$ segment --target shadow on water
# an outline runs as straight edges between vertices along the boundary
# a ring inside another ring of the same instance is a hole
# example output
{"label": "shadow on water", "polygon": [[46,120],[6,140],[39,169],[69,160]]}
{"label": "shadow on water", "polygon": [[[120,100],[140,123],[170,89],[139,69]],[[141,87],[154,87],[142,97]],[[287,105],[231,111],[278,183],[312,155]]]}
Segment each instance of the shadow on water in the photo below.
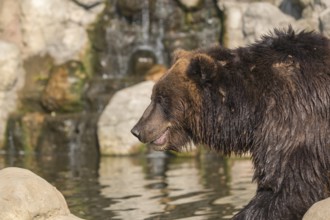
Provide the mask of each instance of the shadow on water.
{"label": "shadow on water", "polygon": [[103,157],[99,159],[91,160],[87,163],[78,163],[66,155],[58,155],[51,157],[46,157],[35,155],[0,155],[0,168],[11,166],[23,167],[31,170],[44,178],[59,189],[64,195],[73,214],[85,219],[93,220],[98,219],[183,219],[191,220],[208,219],[228,219],[248,202],[255,192],[255,185],[251,183],[253,169],[249,159],[229,159],[211,155],[206,155],[200,158],[142,157]]}

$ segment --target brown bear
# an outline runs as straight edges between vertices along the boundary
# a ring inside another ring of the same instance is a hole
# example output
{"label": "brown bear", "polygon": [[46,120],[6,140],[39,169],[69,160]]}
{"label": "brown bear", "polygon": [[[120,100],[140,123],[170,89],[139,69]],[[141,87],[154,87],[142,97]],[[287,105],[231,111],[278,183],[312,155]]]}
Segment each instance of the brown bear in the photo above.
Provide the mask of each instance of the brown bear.
{"label": "brown bear", "polygon": [[154,86],[150,104],[131,132],[142,141],[149,144],[158,150],[179,150],[190,142],[213,149],[226,155],[250,152],[255,169],[254,178],[257,184],[256,196],[232,219],[267,220],[289,220],[302,219],[303,215],[312,204],[330,196],[330,41],[317,33],[302,31],[296,34],[290,26],[287,30],[276,30],[252,45],[231,50],[220,47],[215,47],[188,52],[183,50],[175,52],[173,65],[168,71]]}

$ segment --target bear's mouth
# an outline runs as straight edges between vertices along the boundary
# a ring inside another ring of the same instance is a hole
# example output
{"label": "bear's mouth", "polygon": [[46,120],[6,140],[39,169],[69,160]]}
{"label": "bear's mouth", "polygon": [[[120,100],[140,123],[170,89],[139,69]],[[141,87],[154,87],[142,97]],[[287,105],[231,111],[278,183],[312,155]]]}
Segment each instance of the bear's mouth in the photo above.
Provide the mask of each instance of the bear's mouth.
{"label": "bear's mouth", "polygon": [[169,129],[166,129],[161,135],[150,143],[153,149],[156,150],[161,151],[165,150],[165,146],[167,142],[168,139]]}

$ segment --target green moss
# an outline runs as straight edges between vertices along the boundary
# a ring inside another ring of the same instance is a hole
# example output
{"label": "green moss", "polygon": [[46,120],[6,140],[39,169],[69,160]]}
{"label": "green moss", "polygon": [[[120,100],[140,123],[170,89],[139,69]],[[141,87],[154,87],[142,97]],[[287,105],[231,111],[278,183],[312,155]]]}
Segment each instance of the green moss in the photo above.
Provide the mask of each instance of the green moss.
{"label": "green moss", "polygon": [[22,151],[26,153],[30,153],[34,152],[35,145],[33,143],[32,137],[34,132],[38,132],[38,131],[28,126],[28,124],[24,122],[23,117],[22,115],[11,115],[8,120],[6,129],[5,142],[5,149],[8,151],[13,151],[17,153],[18,152]]}

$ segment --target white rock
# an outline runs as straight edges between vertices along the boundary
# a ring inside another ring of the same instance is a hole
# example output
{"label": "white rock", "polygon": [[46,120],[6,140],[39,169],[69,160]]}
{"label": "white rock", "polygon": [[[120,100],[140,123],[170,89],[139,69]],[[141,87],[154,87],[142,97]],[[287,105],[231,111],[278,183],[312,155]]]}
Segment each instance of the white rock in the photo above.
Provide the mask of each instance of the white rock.
{"label": "white rock", "polygon": [[330,198],[327,198],[316,203],[307,211],[303,218],[303,220],[329,220],[330,218]]}
{"label": "white rock", "polygon": [[247,3],[239,3],[231,1],[219,1],[218,3],[218,7],[224,12],[225,18],[224,23],[225,21],[225,34],[224,43],[226,47],[230,48],[234,48],[245,45],[245,37],[243,33],[243,15],[248,5]]}
{"label": "white rock", "polygon": [[15,110],[16,106],[17,98],[17,93],[19,89],[21,89],[24,83],[24,79],[25,73],[22,66],[22,62],[19,49],[13,44],[2,41],[0,41],[0,78],[1,76],[0,85],[0,107],[1,105],[0,114],[0,121],[3,121],[0,125],[0,146],[3,142],[6,124],[7,119],[10,112]]}
{"label": "white rock", "polygon": [[138,150],[137,147],[142,144],[129,132],[137,122],[150,102],[150,99],[154,82],[146,81],[127,88],[126,88],[116,93],[110,101],[101,115],[98,124],[98,139],[99,141],[101,154],[106,155],[128,155],[134,153]]}
{"label": "white rock", "polygon": [[73,59],[78,60],[79,58],[80,53],[86,46],[88,41],[88,37],[86,32],[84,28],[81,26],[76,25],[72,24],[68,24],[63,31],[58,32],[55,34],[56,38],[54,41],[58,43],[54,44],[51,44],[47,45],[47,50],[46,50],[51,56],[55,58],[55,62],[58,63],[63,63],[71,59]]}
{"label": "white rock", "polygon": [[[59,64],[63,63],[71,59],[77,59],[86,46],[87,41],[87,34],[86,30],[87,26],[96,21],[97,16],[104,9],[104,3],[97,5],[89,10],[85,9],[72,1],[62,0],[21,0],[22,16],[21,22],[23,34],[23,38],[25,45],[23,49],[25,55],[29,56],[48,53],[54,58],[56,63]],[[85,0],[82,4],[88,4]],[[93,1],[89,1],[90,4]]]}
{"label": "white rock", "polygon": [[20,19],[20,2],[15,0],[1,0],[0,3],[0,39],[15,44],[20,47],[22,46],[22,34],[20,26],[21,22]]}
{"label": "white rock", "polygon": [[321,30],[322,34],[323,34],[328,37],[330,37],[330,8],[327,9],[320,14],[320,22]]}
{"label": "white rock", "polygon": [[243,16],[243,32],[247,39],[247,43],[252,43],[259,39],[263,35],[268,33],[275,28],[287,28],[291,24],[295,22],[294,18],[283,13],[275,6],[269,3],[257,2],[249,4]]}
{"label": "white rock", "polygon": [[68,208],[65,200],[62,194],[45,180],[28,170],[20,168],[11,167],[0,170],[0,219],[7,220],[31,220],[35,219],[42,220],[77,220],[81,219],[71,214]]}

